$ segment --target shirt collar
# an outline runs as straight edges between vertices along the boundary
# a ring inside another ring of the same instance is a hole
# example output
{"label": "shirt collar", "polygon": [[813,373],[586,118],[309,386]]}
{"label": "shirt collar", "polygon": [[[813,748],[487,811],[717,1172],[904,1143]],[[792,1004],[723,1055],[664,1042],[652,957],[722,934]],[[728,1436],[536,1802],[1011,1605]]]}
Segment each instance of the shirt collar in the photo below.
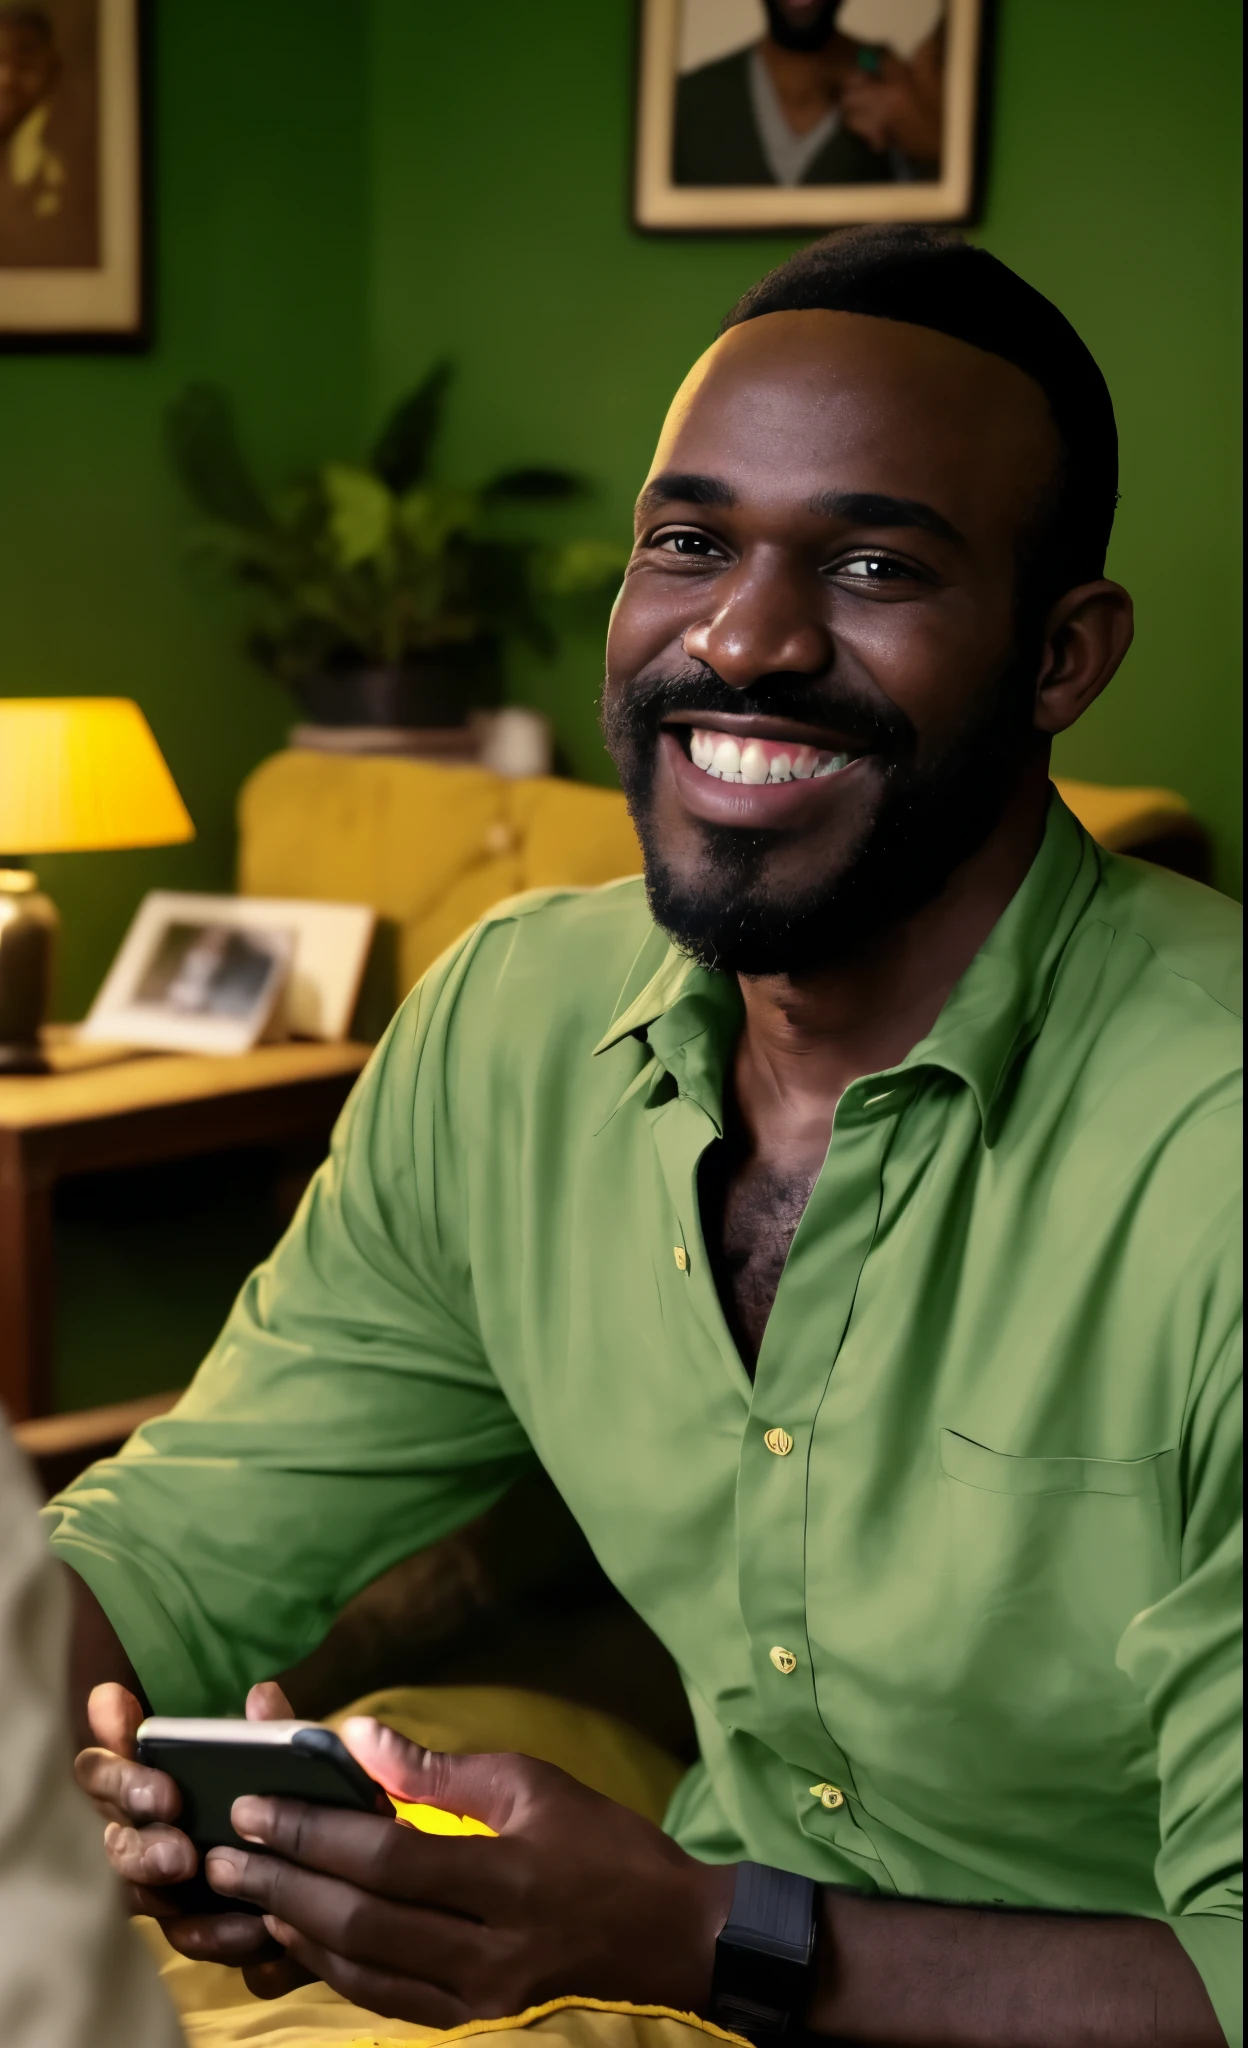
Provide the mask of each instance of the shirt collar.
{"label": "shirt collar", "polygon": [[[645,1044],[658,1067],[674,1076],[680,1092],[699,1104],[722,1133],[723,1072],[740,1029],[744,1008],[735,978],[707,970],[688,958],[675,945],[669,945],[656,972],[631,1002],[625,992],[608,1029],[593,1051],[598,1056],[630,1037]],[[645,1082],[646,1069],[630,1085],[617,1109]]]}
{"label": "shirt collar", "polygon": [[991,1143],[999,1117],[1003,1092],[1018,1059],[1043,1025],[1060,959],[1100,880],[1100,857],[1095,844],[1054,790],[1040,847],[1027,875],[974,959],[954,987],[928,1035],[900,1063],[896,1073],[936,1065],[964,1081],[976,1099],[986,1143]]}
{"label": "shirt collar", "polygon": [[[1043,840],[1026,877],[982,947],[954,987],[932,1029],[892,1073],[937,1066],[960,1078],[975,1096],[986,1141],[991,1142],[1000,1096],[1017,1059],[1041,1028],[1061,955],[1100,880],[1100,863],[1096,845],[1053,790]],[[734,979],[701,968],[672,944],[642,991],[630,1001],[626,992],[594,1054],[601,1054],[630,1036],[642,1041],[677,1081],[720,1125],[724,1066],[740,1027],[743,1005]],[[863,1076],[853,1090],[867,1092],[878,1076]]]}

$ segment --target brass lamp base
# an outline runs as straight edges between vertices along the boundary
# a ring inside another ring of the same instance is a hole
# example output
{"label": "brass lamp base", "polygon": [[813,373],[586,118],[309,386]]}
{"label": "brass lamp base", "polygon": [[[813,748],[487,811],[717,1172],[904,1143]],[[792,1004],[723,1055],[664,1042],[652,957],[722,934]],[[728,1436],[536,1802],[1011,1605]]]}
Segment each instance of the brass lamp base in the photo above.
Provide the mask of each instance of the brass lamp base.
{"label": "brass lamp base", "polygon": [[36,876],[29,870],[0,867],[0,1075],[48,1073],[51,1069],[40,1047],[40,1032],[49,1004],[54,950],[59,921],[53,902],[38,890]]}
{"label": "brass lamp base", "polygon": [[48,1074],[53,1070],[51,1064],[40,1050],[37,1044],[32,1046],[0,1043],[0,1076]]}

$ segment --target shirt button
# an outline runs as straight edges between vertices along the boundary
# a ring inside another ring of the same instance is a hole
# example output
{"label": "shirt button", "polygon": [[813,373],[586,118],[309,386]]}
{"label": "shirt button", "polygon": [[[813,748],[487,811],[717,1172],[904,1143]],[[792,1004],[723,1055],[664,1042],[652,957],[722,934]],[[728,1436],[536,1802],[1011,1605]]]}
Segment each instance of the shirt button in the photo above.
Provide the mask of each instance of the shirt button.
{"label": "shirt button", "polygon": [[674,1261],[678,1269],[682,1272],[686,1271],[688,1266],[687,1253],[685,1247],[678,1245],[673,1248]]}
{"label": "shirt button", "polygon": [[769,1658],[775,1668],[783,1675],[789,1675],[796,1669],[798,1658],[787,1648],[778,1645],[772,1647],[769,1652]]}
{"label": "shirt button", "polygon": [[818,1797],[826,1810],[836,1810],[845,1804],[845,1796],[839,1787],[826,1783],[820,1783],[809,1788],[812,1795]]}
{"label": "shirt button", "polygon": [[766,1430],[764,1441],[769,1451],[780,1457],[788,1456],[794,1446],[794,1440],[784,1429],[776,1427]]}

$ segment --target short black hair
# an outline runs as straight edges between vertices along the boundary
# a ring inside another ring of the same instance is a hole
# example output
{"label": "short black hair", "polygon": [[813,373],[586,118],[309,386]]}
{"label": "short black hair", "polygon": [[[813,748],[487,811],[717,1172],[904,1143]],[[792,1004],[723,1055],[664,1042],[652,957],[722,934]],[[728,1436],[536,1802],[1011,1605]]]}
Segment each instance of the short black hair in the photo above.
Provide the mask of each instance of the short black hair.
{"label": "short black hair", "polygon": [[998,259],[952,232],[911,225],[849,229],[828,236],[791,257],[749,290],[724,318],[719,333],[770,312],[815,309],[851,312],[928,327],[1009,361],[1033,379],[1045,393],[1061,448],[1060,466],[1028,535],[1021,572],[1030,606],[1046,606],[1065,590],[1102,576],[1118,493],[1118,441],[1113,407],[1106,381],[1087,346],[1057,307]]}

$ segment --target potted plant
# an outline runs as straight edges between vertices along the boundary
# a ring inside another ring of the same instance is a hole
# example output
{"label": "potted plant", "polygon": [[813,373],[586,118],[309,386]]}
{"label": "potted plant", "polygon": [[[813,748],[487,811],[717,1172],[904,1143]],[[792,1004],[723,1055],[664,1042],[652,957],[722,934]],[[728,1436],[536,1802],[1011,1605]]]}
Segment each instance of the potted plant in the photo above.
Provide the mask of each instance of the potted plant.
{"label": "potted plant", "polygon": [[627,555],[615,544],[588,538],[558,545],[515,533],[515,510],[583,497],[585,481],[565,470],[535,467],[501,472],[475,489],[444,483],[431,476],[431,457],[453,369],[442,361],[393,409],[364,467],[331,460],[272,494],[262,490],[243,454],[233,407],[227,393],[207,383],[188,386],[165,414],[168,446],[177,474],[208,522],[197,535],[197,549],[223,566],[261,600],[261,617],[248,643],[261,664],[290,688],[308,720],[322,726],[454,727],[465,724],[473,711],[499,700],[502,650],[509,641],[523,641],[549,657],[558,649],[549,600],[576,592],[604,589],[618,579]]}

